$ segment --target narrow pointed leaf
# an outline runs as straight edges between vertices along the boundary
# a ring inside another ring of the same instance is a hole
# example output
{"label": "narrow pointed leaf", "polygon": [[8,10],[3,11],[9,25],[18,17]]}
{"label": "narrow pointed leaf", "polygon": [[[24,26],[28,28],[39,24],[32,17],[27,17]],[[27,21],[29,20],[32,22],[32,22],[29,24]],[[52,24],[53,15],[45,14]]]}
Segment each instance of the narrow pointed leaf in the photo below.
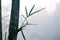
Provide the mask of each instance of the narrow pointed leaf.
{"label": "narrow pointed leaf", "polygon": [[22,16],[26,19],[26,18],[23,14]]}
{"label": "narrow pointed leaf", "polygon": [[28,23],[27,25],[38,25],[36,24]]}
{"label": "narrow pointed leaf", "polygon": [[25,19],[22,24],[23,26],[24,24],[25,20],[27,24],[27,22],[28,22],[26,17],[23,15],[22,15]]}
{"label": "narrow pointed leaf", "polygon": [[29,13],[29,16],[33,10],[35,6],[34,4]]}
{"label": "narrow pointed leaf", "polygon": [[24,39],[25,40],[26,40],[25,36],[23,32],[23,30],[21,30],[22,35]]}
{"label": "narrow pointed leaf", "polygon": [[7,32],[5,32],[5,40],[6,40]]}
{"label": "narrow pointed leaf", "polygon": [[25,9],[27,18],[28,16],[28,14],[26,6]]}
{"label": "narrow pointed leaf", "polygon": [[38,25],[36,24],[27,24],[30,25]]}
{"label": "narrow pointed leaf", "polygon": [[8,40],[8,36],[7,39],[5,40]]}
{"label": "narrow pointed leaf", "polygon": [[36,11],[31,14],[30,16],[41,11],[45,9],[46,8],[42,8],[42,9]]}

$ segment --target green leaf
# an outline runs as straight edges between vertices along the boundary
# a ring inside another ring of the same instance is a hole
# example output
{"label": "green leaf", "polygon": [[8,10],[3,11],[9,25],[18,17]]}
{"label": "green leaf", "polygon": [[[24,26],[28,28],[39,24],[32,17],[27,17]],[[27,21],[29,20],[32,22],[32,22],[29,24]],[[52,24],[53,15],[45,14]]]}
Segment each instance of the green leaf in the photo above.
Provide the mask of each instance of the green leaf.
{"label": "green leaf", "polygon": [[38,25],[36,24],[28,23],[27,25]]}
{"label": "green leaf", "polygon": [[27,22],[27,17],[24,16],[24,15],[22,15],[25,19],[22,24],[23,25],[24,25],[25,20],[27,24],[28,20]]}
{"label": "green leaf", "polygon": [[26,15],[28,18],[28,14],[26,6],[25,7]]}
{"label": "green leaf", "polygon": [[7,32],[5,32],[5,36],[4,40],[8,40]]}
{"label": "green leaf", "polygon": [[7,39],[5,40],[8,40],[8,36]]}
{"label": "green leaf", "polygon": [[26,19],[26,18],[23,14],[22,16]]}
{"label": "green leaf", "polygon": [[27,24],[30,25],[38,25],[36,24]]}
{"label": "green leaf", "polygon": [[35,6],[34,4],[29,13],[29,16],[33,10]]}
{"label": "green leaf", "polygon": [[42,8],[42,9],[36,11],[31,14],[30,17],[32,15],[45,9],[46,8]]}
{"label": "green leaf", "polygon": [[5,33],[5,40],[6,40],[6,31]]}

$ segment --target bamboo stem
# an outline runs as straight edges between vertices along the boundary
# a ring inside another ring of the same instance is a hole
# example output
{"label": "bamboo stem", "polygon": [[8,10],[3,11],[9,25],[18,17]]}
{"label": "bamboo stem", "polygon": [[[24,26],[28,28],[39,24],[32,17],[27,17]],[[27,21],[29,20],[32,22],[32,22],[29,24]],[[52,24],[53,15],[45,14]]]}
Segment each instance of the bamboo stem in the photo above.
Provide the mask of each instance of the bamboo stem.
{"label": "bamboo stem", "polygon": [[21,30],[22,35],[24,39],[25,40],[26,40],[26,39],[24,35],[23,30]]}

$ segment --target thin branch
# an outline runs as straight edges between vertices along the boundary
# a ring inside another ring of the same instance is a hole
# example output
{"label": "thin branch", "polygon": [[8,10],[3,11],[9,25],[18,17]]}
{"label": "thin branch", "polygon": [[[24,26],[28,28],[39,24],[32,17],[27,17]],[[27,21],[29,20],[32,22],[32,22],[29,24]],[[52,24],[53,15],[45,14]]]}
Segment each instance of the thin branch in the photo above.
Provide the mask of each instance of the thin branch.
{"label": "thin branch", "polygon": [[[36,13],[43,10],[44,9],[46,8],[43,8],[34,12],[30,15],[27,17],[26,18],[23,14],[22,16],[25,18],[23,22],[22,21],[22,25],[18,30],[18,32],[22,30],[23,27],[26,27],[26,25],[34,25],[36,24],[32,24],[28,23],[27,19],[27,18]],[[25,24],[24,25],[25,20],[27,23]],[[31,12],[33,10],[32,8]],[[34,6],[33,7],[34,9]]]}
{"label": "thin branch", "polygon": [[18,32],[22,30],[22,28],[26,26],[27,25],[25,25],[21,26],[18,30]]}
{"label": "thin branch", "polygon": [[21,30],[22,35],[24,39],[25,40],[26,40],[26,39],[24,35],[23,30]]}
{"label": "thin branch", "polygon": [[23,22],[22,21],[22,25],[23,25],[25,21],[26,19],[26,22],[28,17],[26,17],[23,15],[21,15],[25,18]]}
{"label": "thin branch", "polygon": [[25,19],[27,22],[27,18],[23,15],[21,15],[25,18],[24,21],[23,21],[21,26],[18,30],[18,32],[22,30],[22,28],[26,26],[26,23],[24,26]]}

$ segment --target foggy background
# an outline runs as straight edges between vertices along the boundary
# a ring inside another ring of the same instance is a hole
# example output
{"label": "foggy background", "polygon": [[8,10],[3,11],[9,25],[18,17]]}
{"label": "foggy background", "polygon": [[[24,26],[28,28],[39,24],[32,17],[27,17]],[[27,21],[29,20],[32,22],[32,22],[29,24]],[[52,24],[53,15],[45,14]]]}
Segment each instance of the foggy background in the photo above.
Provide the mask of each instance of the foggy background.
{"label": "foggy background", "polygon": [[[23,31],[25,36],[27,40],[60,40],[60,2],[59,4],[60,1],[58,0],[20,0],[20,12],[19,16],[20,14],[19,21],[19,28],[21,23],[22,23],[23,19],[22,15],[21,17],[22,14],[25,15],[25,6],[26,6],[28,10],[28,12],[35,3],[35,7],[33,11],[33,12],[42,8],[46,7],[46,9],[42,10],[44,11],[39,12],[28,18],[28,21],[34,24],[38,24],[37,25],[27,26],[26,29],[25,27]],[[8,33],[9,24],[10,20],[11,8],[12,0],[2,0],[2,21],[3,25],[2,23],[3,29],[2,27],[3,31],[3,40],[4,40],[4,36],[6,31]],[[21,34],[21,32],[19,32],[18,35],[17,40],[23,40],[23,38]]]}

